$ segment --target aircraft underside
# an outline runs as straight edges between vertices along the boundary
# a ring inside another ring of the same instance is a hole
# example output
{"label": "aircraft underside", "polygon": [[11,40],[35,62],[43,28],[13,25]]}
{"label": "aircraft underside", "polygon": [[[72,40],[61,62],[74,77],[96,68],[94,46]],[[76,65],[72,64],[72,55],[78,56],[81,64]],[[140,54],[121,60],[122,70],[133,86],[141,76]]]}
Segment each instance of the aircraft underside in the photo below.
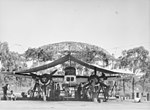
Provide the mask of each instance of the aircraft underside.
{"label": "aircraft underside", "polygon": [[92,101],[97,100],[98,102],[101,98],[103,101],[107,101],[109,97],[109,95],[110,87],[105,84],[102,82],[101,82],[97,84],[93,81],[92,83],[88,83],[76,85],[69,86],[72,84],[63,84],[51,81],[48,85],[42,85],[38,83],[37,82],[32,90],[31,88],[28,92],[28,95],[29,99],[43,100],[52,101],[63,101],[67,100],[82,101]]}

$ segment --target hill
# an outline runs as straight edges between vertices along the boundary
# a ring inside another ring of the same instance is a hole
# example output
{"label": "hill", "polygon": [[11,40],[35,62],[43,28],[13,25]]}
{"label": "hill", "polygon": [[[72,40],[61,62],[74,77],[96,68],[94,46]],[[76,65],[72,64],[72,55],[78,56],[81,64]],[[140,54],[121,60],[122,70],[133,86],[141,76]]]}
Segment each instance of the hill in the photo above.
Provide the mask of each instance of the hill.
{"label": "hill", "polygon": [[52,51],[66,51],[66,50],[70,51],[68,50],[73,51],[86,51],[84,50],[88,48],[91,52],[93,50],[105,52],[103,53],[110,55],[109,52],[108,52],[102,48],[97,46],[85,43],[78,42],[66,41],[67,42],[62,42],[51,44],[45,45],[38,48],[40,48],[47,49],[45,50]]}
{"label": "hill", "polygon": [[92,53],[99,54],[99,55],[107,57],[108,59],[113,58],[111,54],[107,51],[102,48],[95,45],[88,44],[86,43],[79,42],[65,41],[67,42],[62,42],[51,44],[45,45],[38,48],[36,49],[42,49],[46,52],[50,52],[54,55],[61,54],[68,54],[66,53],[71,52],[72,54],[83,53],[91,52]]}

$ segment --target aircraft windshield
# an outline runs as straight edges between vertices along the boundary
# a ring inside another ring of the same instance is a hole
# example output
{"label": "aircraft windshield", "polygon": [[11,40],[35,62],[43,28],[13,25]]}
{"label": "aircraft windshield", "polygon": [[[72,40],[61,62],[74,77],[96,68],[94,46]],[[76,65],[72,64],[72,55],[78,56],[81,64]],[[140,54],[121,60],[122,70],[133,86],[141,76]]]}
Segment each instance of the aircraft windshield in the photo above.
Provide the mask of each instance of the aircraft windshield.
{"label": "aircraft windshield", "polygon": [[65,70],[65,75],[76,75],[76,69],[73,67],[66,67]]}

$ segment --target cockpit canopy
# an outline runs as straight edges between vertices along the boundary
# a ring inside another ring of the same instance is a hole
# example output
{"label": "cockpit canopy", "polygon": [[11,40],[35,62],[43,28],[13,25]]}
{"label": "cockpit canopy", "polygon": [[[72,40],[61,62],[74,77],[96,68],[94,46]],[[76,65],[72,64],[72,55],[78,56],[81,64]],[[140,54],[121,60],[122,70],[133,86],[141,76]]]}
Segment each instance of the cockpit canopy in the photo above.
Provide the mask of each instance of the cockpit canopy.
{"label": "cockpit canopy", "polygon": [[74,67],[68,66],[70,67],[67,67],[63,70],[65,70],[65,75],[76,75],[76,69]]}

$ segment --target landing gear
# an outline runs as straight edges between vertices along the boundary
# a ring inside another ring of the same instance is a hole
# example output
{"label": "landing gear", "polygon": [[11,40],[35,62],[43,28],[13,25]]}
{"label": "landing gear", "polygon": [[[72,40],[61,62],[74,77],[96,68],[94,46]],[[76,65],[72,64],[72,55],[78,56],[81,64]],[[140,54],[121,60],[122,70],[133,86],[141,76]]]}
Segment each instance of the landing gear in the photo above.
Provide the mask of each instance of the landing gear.
{"label": "landing gear", "polygon": [[93,100],[91,101],[98,102],[100,103],[101,101],[102,98],[105,103],[108,99],[109,95],[109,93],[108,95],[109,89],[109,85],[108,87],[105,83],[104,85],[104,82],[99,80],[99,79],[96,75],[92,75],[89,79],[89,84],[86,84],[84,87],[88,88],[90,94],[90,98]]}

